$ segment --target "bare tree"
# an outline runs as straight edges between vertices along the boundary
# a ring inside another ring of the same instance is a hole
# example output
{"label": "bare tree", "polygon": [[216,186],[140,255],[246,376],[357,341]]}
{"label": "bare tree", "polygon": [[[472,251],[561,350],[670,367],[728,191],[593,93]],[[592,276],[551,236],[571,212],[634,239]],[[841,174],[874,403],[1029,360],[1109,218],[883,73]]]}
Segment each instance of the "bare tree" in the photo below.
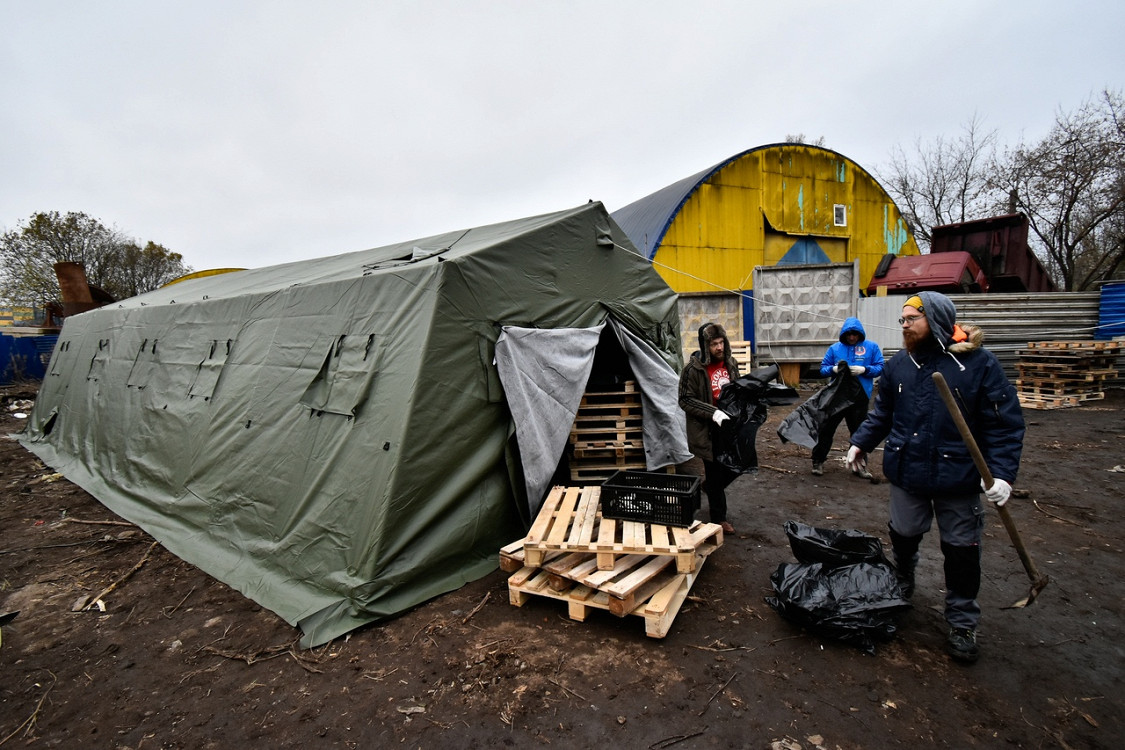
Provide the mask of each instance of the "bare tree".
{"label": "bare tree", "polygon": [[53,266],[56,262],[70,261],[80,263],[85,270],[88,281],[119,299],[150,290],[189,271],[180,255],[150,242],[143,248],[116,229],[107,228],[99,221],[81,212],[41,212],[30,217],[24,225],[0,235],[0,299],[6,304],[18,306],[42,306],[59,298],[60,292]]}
{"label": "bare tree", "polygon": [[804,133],[802,132],[795,134],[787,134],[784,139],[783,143],[808,145],[825,148],[825,139],[823,135],[819,136],[815,139],[808,139]]}
{"label": "bare tree", "polygon": [[1038,143],[1019,146],[1006,153],[996,169],[995,184],[1013,197],[1016,207],[1028,215],[1031,231],[1051,269],[1057,273],[1065,291],[1079,291],[1093,288],[1099,281],[1118,277],[1125,268],[1125,99],[1120,91],[1105,90],[1070,113],[1060,111],[1049,134]]}
{"label": "bare tree", "polygon": [[130,241],[120,246],[116,252],[120,262],[115,266],[114,273],[110,274],[103,283],[108,283],[118,299],[133,296],[155,289],[172,280],[190,272],[190,268],[185,266],[181,255],[150,241],[142,248],[138,243]]}
{"label": "bare tree", "polygon": [[920,247],[927,251],[932,241],[932,227],[986,217],[997,213],[1002,202],[997,193],[990,189],[989,176],[997,145],[997,131],[984,129],[981,118],[975,115],[962,126],[962,134],[950,140],[940,135],[930,142],[916,140],[911,155],[897,145],[892,149],[891,162],[887,167],[875,169],[876,174],[896,203],[909,224]]}

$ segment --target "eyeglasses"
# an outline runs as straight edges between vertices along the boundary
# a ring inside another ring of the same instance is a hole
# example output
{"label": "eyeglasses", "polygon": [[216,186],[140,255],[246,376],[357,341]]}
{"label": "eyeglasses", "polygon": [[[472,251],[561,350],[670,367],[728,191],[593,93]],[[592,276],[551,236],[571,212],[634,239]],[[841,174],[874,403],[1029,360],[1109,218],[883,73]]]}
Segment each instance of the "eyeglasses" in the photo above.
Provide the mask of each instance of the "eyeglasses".
{"label": "eyeglasses", "polygon": [[919,315],[915,316],[905,317],[901,317],[897,320],[900,326],[904,325],[908,327],[912,326],[916,322],[921,319],[925,318],[925,315]]}

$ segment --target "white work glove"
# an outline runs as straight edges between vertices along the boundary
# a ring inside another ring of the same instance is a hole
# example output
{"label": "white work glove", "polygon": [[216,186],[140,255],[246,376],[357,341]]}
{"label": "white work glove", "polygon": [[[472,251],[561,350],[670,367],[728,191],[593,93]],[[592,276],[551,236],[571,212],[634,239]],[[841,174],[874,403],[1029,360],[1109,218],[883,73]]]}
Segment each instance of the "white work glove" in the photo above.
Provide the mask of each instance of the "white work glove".
{"label": "white work glove", "polygon": [[715,424],[720,426],[726,421],[730,419],[729,415],[722,411],[723,410],[716,409],[712,416],[712,420],[713,420]]}
{"label": "white work glove", "polygon": [[985,493],[987,500],[1001,508],[1009,499],[1012,489],[1011,485],[1005,480],[994,478],[992,486],[986,489],[984,485],[984,479],[981,480],[981,486]]}
{"label": "white work glove", "polygon": [[866,368],[864,366],[856,365],[850,365],[849,369],[852,375],[857,376],[857,377],[862,375],[866,372]]}
{"label": "white work glove", "polygon": [[847,363],[842,360],[837,362],[833,369],[836,373],[842,374],[848,367]]}
{"label": "white work glove", "polygon": [[854,473],[858,473],[866,469],[866,454],[858,446],[852,445],[849,449],[846,458],[846,466]]}

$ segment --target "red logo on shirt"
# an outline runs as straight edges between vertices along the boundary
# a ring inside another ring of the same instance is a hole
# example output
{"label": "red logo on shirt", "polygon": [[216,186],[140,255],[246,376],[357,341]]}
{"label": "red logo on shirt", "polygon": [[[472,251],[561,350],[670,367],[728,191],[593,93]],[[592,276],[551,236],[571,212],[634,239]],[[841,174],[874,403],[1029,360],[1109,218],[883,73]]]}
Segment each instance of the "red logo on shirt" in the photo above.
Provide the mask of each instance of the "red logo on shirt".
{"label": "red logo on shirt", "polygon": [[708,371],[713,398],[713,402],[717,401],[720,395],[722,387],[726,384],[730,382],[730,375],[724,363],[708,365]]}

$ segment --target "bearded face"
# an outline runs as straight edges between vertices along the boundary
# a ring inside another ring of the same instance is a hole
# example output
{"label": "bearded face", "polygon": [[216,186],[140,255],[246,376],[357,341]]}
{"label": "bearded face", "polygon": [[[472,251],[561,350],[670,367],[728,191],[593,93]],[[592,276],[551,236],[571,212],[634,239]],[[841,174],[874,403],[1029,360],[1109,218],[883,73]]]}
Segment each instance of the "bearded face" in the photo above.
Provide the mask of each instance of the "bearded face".
{"label": "bearded face", "polygon": [[931,330],[926,317],[913,307],[904,307],[902,313],[903,322],[902,327],[903,342],[906,349],[912,353],[916,351],[930,338]]}

